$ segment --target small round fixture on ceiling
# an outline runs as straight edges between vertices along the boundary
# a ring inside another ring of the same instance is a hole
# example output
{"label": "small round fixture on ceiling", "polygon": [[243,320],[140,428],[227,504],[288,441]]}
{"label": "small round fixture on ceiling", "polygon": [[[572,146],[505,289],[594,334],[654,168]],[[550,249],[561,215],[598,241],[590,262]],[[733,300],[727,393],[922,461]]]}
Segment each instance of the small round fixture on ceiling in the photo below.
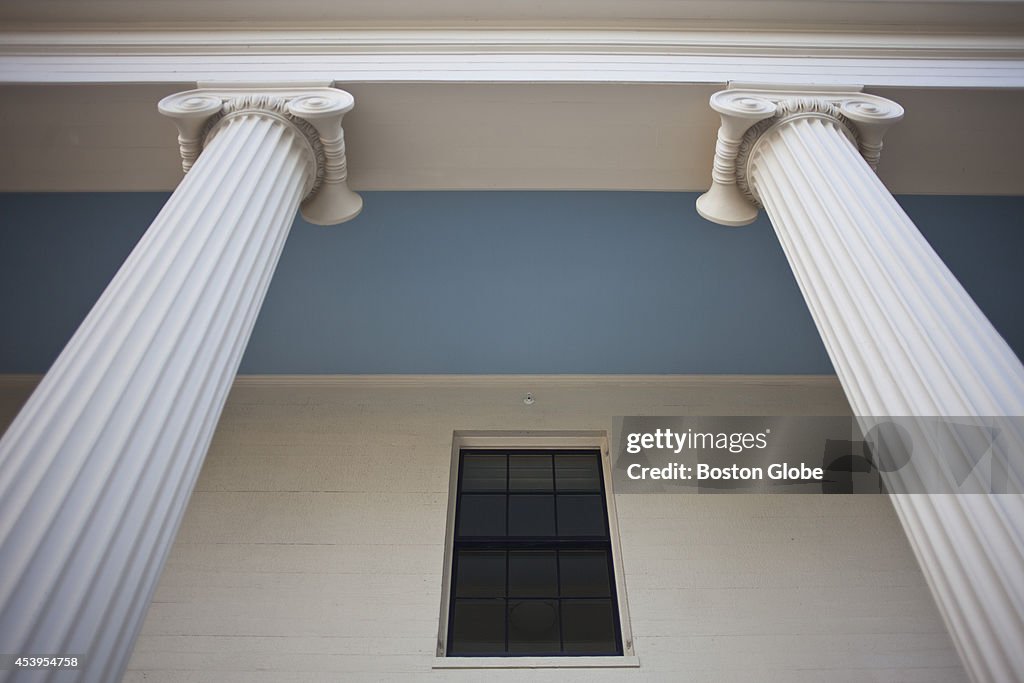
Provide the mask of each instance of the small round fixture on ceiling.
{"label": "small round fixture on ceiling", "polygon": [[534,404],[535,400],[532,394],[528,392],[523,399],[523,403],[526,405],[530,405]]}

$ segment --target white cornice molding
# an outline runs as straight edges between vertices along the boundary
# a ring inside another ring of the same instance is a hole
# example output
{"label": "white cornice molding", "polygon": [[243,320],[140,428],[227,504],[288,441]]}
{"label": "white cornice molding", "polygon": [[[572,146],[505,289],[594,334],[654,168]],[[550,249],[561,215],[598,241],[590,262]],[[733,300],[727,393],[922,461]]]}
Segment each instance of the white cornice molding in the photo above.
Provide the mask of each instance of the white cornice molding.
{"label": "white cornice molding", "polygon": [[316,54],[490,52],[539,52],[555,54],[593,52],[633,54],[637,53],[688,54],[774,54],[780,56],[990,58],[1024,59],[1024,35],[920,34],[897,32],[775,31],[766,30],[568,29],[370,29],[347,30],[297,29],[247,30],[121,30],[0,32],[0,54],[133,54],[137,55],[194,54]]}
{"label": "white cornice molding", "polygon": [[355,30],[56,31],[0,33],[0,83],[173,83],[244,79],[261,80],[300,79],[344,82],[521,82],[720,83],[732,80],[759,82],[783,80],[797,84],[856,82],[868,86],[969,87],[1024,87],[1024,36],[880,32],[550,29],[518,30],[484,29],[365,29]]}
{"label": "white cornice molding", "polygon": [[111,27],[123,30],[144,27],[233,27],[241,25],[256,29],[291,27],[328,28],[422,26],[578,27],[582,26],[722,28],[733,29],[789,28],[854,30],[858,28],[885,29],[898,26],[906,32],[929,31],[1005,33],[1023,27],[1022,0],[734,0],[546,0],[505,0],[486,2],[471,0],[295,0],[284,2],[277,0],[176,0],[170,3],[145,0],[8,0],[0,4],[0,24],[11,27]]}

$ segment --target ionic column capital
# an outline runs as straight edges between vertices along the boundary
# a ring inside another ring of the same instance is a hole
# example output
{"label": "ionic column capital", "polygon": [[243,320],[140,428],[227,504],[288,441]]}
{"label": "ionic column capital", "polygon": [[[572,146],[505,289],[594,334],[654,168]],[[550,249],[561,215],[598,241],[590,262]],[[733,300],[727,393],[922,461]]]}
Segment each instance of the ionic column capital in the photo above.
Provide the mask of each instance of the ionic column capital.
{"label": "ionic column capital", "polygon": [[732,88],[712,94],[710,105],[721,117],[713,165],[711,188],[697,199],[697,211],[703,218],[729,227],[747,225],[756,219],[760,203],[757,192],[747,177],[747,166],[760,140],[787,123],[809,117],[829,120],[851,140],[872,170],[877,164],[881,153],[883,136],[888,127],[902,119],[904,111],[900,105],[885,98],[850,90],[797,90],[760,87],[754,88]]}
{"label": "ionic column capital", "polygon": [[173,120],[179,131],[178,139],[183,169],[187,174],[205,147],[223,130],[227,122],[239,116],[254,115],[274,119],[290,129],[308,144],[309,179],[301,208],[302,215],[310,222],[321,225],[334,225],[354,218],[362,209],[362,198],[347,187],[347,165],[342,118],[354,105],[354,98],[347,92],[327,86],[258,86],[223,87],[209,86],[174,94],[164,98],[158,105],[159,111]]}

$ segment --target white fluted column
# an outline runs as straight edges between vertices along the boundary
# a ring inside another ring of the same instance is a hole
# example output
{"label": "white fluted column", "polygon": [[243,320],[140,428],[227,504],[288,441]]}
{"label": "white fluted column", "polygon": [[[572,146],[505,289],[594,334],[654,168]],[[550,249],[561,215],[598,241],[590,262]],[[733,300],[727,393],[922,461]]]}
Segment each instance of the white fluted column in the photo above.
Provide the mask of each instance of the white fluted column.
{"label": "white fluted column", "polygon": [[[159,108],[178,124],[186,175],[0,442],[0,653],[35,655],[75,654],[84,658],[82,670],[58,674],[58,679],[107,683],[121,677],[183,513],[274,270],[300,203],[308,219],[324,224],[344,221],[357,214],[362,202],[345,185],[341,118],[354,104],[347,92],[326,88],[248,90],[197,90],[165,98]],[[11,680],[42,680],[40,672],[15,671]]]}
{"label": "white fluted column", "polygon": [[[860,93],[736,90],[721,91],[712,97],[712,107],[722,115],[712,188],[698,200],[697,209],[707,219],[730,226],[750,223],[761,205],[769,216],[856,416],[1024,416],[1024,367],[874,173],[885,128],[902,117],[903,109],[889,100]],[[968,671],[974,681],[1023,681],[1024,675],[1024,505],[1021,495],[899,493],[891,498]],[[1016,421],[1000,423],[1009,430],[1008,490],[1020,493],[1022,435]],[[886,474],[894,489],[908,490],[899,473]],[[945,463],[924,464],[926,470],[943,471]]]}

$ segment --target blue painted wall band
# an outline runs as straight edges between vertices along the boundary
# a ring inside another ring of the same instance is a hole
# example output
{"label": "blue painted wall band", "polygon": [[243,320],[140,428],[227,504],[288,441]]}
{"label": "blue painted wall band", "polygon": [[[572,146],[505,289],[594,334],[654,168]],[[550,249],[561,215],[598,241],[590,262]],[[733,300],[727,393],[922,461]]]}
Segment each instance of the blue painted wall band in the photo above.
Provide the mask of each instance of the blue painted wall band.
{"label": "blue painted wall band", "polygon": [[[297,218],[241,366],[242,373],[580,373],[811,374],[834,372],[771,227],[764,216],[746,229],[721,228],[701,220],[693,209],[695,193],[613,192],[367,192],[362,216],[337,228],[310,227]],[[0,373],[38,373],[46,370],[165,201],[166,193],[70,193],[66,194],[0,194]],[[1019,356],[1024,352],[1024,272],[1018,258],[1024,251],[1024,197],[902,196],[898,200]]]}

